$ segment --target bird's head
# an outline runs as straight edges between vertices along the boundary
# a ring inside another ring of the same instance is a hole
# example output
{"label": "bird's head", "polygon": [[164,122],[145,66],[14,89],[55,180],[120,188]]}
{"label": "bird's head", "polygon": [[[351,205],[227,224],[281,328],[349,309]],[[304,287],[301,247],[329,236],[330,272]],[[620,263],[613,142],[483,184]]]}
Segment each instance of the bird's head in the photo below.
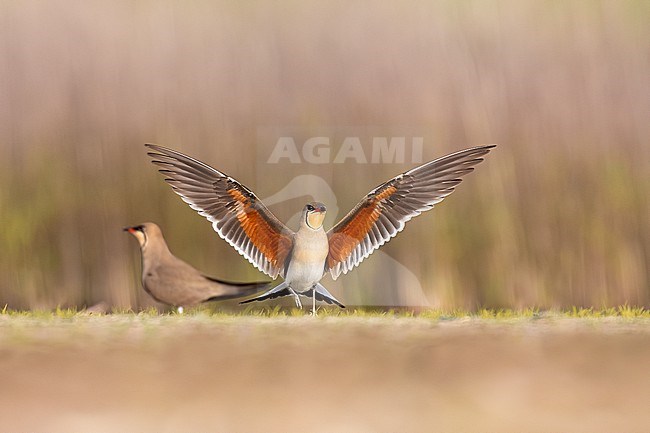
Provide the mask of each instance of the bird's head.
{"label": "bird's head", "polygon": [[303,210],[303,220],[308,227],[313,230],[317,230],[321,228],[326,214],[326,208],[324,204],[319,202],[311,202],[306,204]]}
{"label": "bird's head", "polygon": [[141,248],[144,249],[147,244],[149,237],[157,232],[158,232],[159,234],[160,230],[156,224],[148,222],[140,225],[128,227],[124,228],[123,230],[133,235],[137,239],[139,243]]}

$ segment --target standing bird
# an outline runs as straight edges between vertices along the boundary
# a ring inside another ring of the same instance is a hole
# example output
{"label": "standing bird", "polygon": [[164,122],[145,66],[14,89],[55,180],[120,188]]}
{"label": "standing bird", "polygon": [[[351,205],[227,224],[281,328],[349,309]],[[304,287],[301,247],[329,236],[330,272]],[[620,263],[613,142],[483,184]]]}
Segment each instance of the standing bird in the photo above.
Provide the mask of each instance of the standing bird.
{"label": "standing bird", "polygon": [[246,296],[256,293],[268,287],[269,283],[238,283],[228,282],[205,276],[197,270],[171,253],[165,241],[160,228],[154,223],[148,222],[140,225],[123,229],[135,237],[139,243],[142,255],[142,283],[146,292],[159,302],[176,307],[180,313],[183,306],[192,306],[204,302],[222,300]]}
{"label": "standing bird", "polygon": [[317,202],[309,203],[303,208],[299,231],[293,232],[273,215],[252,191],[234,179],[202,162],[174,150],[151,144],[145,144],[154,151],[148,153],[174,191],[192,208],[211,222],[214,230],[257,268],[274,279],[280,276],[284,278],[284,282],[259,296],[242,303],[292,295],[298,307],[302,307],[299,296],[312,297],[312,315],[317,300],[344,307],[319,282],[328,271],[334,280],[354,268],[373,252],[400,232],[408,221],[437,204],[454,191],[464,175],[470,173],[496,145],[486,145],[462,150],[426,163],[397,176],[382,184],[366,195],[343,219],[327,232],[322,227],[327,207]]}

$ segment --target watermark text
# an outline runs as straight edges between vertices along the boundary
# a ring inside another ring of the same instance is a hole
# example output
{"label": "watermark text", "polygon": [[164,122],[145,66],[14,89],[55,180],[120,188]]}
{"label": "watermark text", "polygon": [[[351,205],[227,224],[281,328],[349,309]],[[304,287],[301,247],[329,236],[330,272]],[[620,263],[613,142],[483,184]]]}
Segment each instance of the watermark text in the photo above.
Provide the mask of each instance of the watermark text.
{"label": "watermark text", "polygon": [[371,142],[364,145],[359,137],[354,136],[346,137],[339,143],[333,143],[329,137],[323,136],[310,137],[303,142],[297,142],[292,136],[279,137],[267,161],[271,164],[276,164],[280,162],[322,164],[330,163],[341,164],[351,161],[361,164],[367,164],[406,163],[408,158],[410,163],[422,163],[423,157],[423,137],[411,137],[409,144],[406,137],[372,137]]}

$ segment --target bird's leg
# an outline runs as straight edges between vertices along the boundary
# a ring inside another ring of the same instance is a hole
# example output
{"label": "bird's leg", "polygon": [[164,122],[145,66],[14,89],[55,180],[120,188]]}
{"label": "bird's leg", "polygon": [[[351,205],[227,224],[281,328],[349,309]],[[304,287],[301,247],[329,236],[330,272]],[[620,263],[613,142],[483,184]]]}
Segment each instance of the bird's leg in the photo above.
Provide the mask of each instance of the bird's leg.
{"label": "bird's leg", "polygon": [[289,287],[289,291],[294,297],[294,298],[297,308],[302,309],[302,304],[299,298],[299,296],[293,289]]}
{"label": "bird's leg", "polygon": [[313,287],[312,288],[312,316],[316,317],[316,290],[315,286]]}

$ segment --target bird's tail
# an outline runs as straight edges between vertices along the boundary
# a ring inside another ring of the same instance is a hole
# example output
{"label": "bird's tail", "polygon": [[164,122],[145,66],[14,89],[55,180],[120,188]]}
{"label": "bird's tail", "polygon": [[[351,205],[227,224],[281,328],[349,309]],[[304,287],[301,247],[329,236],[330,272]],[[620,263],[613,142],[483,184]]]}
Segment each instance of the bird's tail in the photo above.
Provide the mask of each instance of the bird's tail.
{"label": "bird's tail", "polygon": [[[256,297],[240,302],[241,305],[255,301],[259,301],[293,295],[287,283],[283,281],[283,283],[264,293]],[[316,300],[330,304],[334,304],[342,308],[346,307],[330,293],[319,282],[316,286]],[[313,294],[313,290],[310,290],[298,293],[299,295],[307,298],[311,298]]]}
{"label": "bird's tail", "polygon": [[[315,288],[316,292],[316,300],[325,302],[329,304],[334,304],[342,308],[347,308],[343,304],[334,297],[322,284],[318,283]],[[313,294],[313,289],[300,294],[310,298]]]}
{"label": "bird's tail", "polygon": [[258,296],[244,301],[240,302],[240,304],[244,304],[249,303],[255,301],[260,301],[268,299],[273,299],[279,297],[291,295],[291,293],[286,282],[283,282],[277,286]]}
{"label": "bird's tail", "polygon": [[259,292],[267,288],[272,282],[250,282],[252,283],[226,281],[206,276],[205,278],[222,286],[227,289],[228,294],[223,294],[211,297],[202,302],[206,302],[236,298],[248,296]]}

